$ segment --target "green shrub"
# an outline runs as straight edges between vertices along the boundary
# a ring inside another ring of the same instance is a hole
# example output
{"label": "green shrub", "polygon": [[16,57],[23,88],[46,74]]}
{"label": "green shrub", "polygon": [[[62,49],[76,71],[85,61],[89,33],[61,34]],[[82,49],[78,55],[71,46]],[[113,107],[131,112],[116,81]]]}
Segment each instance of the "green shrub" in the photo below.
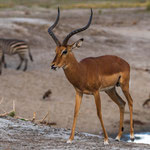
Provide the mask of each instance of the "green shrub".
{"label": "green shrub", "polygon": [[147,2],[146,10],[149,11],[150,11],[150,1],[148,4]]}
{"label": "green shrub", "polygon": [[100,14],[102,14],[102,10],[100,8],[98,12]]}
{"label": "green shrub", "polygon": [[15,112],[13,111],[9,113],[8,116],[14,117],[15,116]]}

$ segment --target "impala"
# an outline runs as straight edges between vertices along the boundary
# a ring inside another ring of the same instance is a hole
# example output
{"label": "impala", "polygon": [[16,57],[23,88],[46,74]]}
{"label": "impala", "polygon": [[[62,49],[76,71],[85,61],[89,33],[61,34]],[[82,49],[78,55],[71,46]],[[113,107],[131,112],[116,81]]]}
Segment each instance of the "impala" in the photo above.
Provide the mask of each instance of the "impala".
{"label": "impala", "polygon": [[115,87],[120,86],[128,102],[130,113],[130,136],[131,140],[134,140],[133,119],[132,120],[133,106],[133,101],[130,95],[129,90],[130,68],[129,64],[124,60],[116,56],[108,55],[96,57],[89,57],[84,59],[79,62],[76,59],[73,53],[74,48],[79,48],[82,44],[83,38],[70,45],[67,44],[69,39],[74,35],[80,32],[86,30],[90,26],[92,19],[93,13],[91,8],[91,14],[87,25],[82,28],[77,29],[69,33],[61,44],[60,42],[52,31],[59,21],[60,11],[58,7],[58,14],[56,20],[53,25],[49,27],[48,31],[50,35],[56,43],[56,55],[51,65],[51,69],[63,68],[66,77],[73,86],[76,92],[76,101],[74,113],[74,117],[72,129],[70,137],[66,143],[71,143],[74,138],[75,128],[78,115],[83,94],[87,94],[94,95],[97,110],[97,114],[101,124],[103,130],[104,136],[104,144],[108,144],[108,136],[105,129],[102,117],[100,95],[100,91],[105,91],[108,95],[118,106],[120,110],[120,121],[119,132],[116,138],[119,141],[121,137],[123,130],[124,113],[125,107],[125,103],[122,99],[117,93]]}

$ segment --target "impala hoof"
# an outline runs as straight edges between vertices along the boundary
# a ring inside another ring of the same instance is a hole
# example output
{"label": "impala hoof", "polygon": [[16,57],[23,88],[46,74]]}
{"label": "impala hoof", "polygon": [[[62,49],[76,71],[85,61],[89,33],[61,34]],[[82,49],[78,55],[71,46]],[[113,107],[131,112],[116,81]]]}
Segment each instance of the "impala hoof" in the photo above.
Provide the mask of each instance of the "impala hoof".
{"label": "impala hoof", "polygon": [[135,138],[134,136],[135,135],[130,135],[130,139],[133,143]]}
{"label": "impala hoof", "polygon": [[69,141],[68,139],[66,143],[71,144],[72,142],[73,141],[69,139]]}
{"label": "impala hoof", "polygon": [[104,145],[109,145],[108,140],[104,140]]}
{"label": "impala hoof", "polygon": [[117,136],[115,139],[115,141],[119,141],[118,142],[120,141],[120,137]]}

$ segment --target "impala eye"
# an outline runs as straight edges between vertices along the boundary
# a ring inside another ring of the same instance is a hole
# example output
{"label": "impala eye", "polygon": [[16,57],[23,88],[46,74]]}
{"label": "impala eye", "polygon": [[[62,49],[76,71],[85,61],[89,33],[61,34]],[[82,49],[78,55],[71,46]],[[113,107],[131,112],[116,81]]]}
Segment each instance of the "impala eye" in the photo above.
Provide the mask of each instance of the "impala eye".
{"label": "impala eye", "polygon": [[62,52],[62,56],[63,55],[67,54],[67,50],[63,50]]}

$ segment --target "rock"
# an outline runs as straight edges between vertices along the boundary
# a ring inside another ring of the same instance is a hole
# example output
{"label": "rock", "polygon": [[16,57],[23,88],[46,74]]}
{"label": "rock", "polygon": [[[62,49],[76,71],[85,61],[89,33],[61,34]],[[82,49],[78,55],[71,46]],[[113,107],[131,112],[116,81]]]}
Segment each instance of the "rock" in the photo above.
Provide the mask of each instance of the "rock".
{"label": "rock", "polygon": [[48,96],[49,98],[52,93],[52,91],[50,89],[44,93],[43,98],[44,99],[48,98]]}

